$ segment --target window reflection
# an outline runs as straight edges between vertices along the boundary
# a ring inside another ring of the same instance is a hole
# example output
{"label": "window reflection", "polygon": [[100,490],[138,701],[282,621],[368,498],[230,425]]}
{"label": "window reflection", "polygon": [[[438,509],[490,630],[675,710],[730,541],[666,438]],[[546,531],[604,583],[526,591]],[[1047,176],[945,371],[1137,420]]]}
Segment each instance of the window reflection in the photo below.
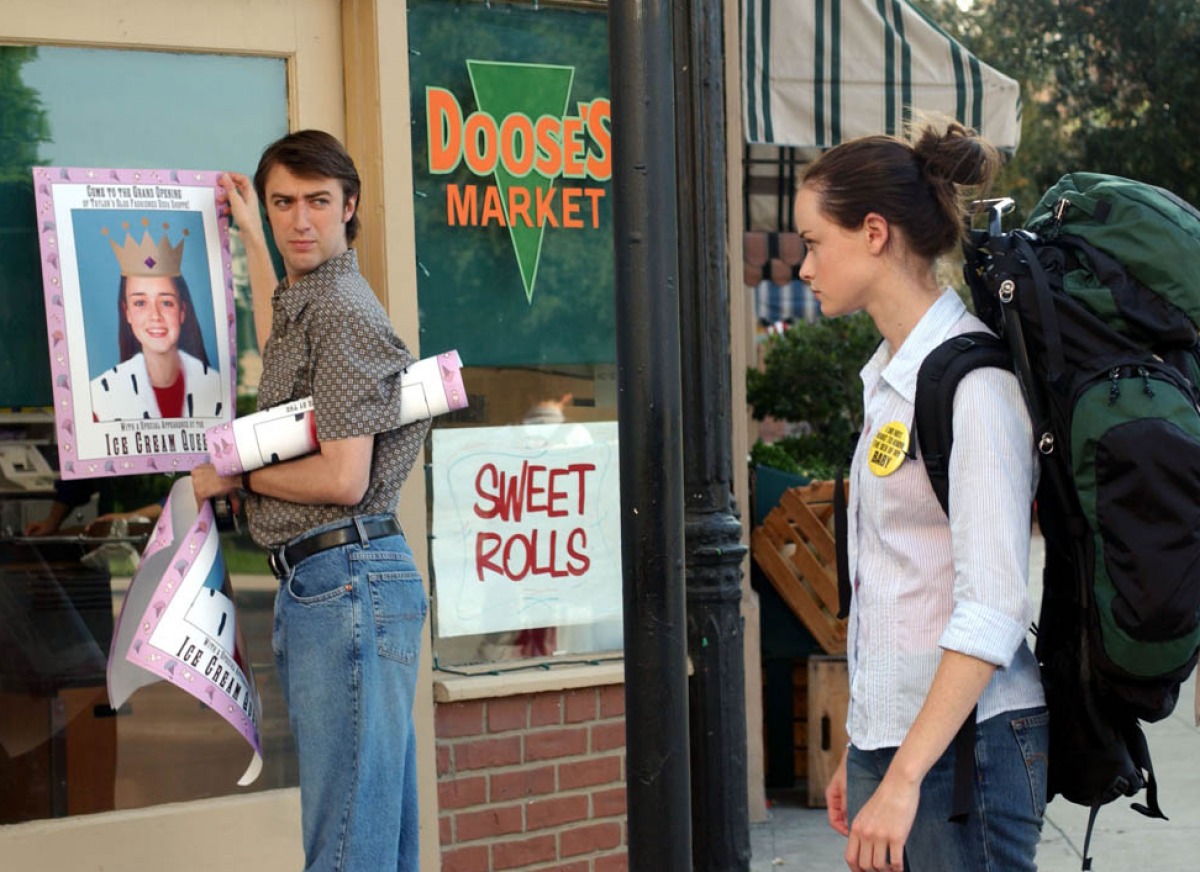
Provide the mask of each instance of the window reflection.
{"label": "window reflection", "polygon": [[[0,46],[0,262],[0,625],[0,824],[201,798],[298,784],[295,758],[269,641],[275,583],[246,534],[233,528],[221,535],[242,628],[263,703],[264,772],[249,789],[235,787],[249,756],[245,741],[222,718],[179,689],[160,682],[141,689],[117,712],[108,705],[105,670],[114,624],[153,518],[127,517],[122,524],[90,525],[99,515],[155,506],[173,484],[169,476],[131,476],[90,483],[90,491],[66,506],[58,498],[47,340],[31,174],[34,165],[253,170],[262,147],[287,131],[286,66],[283,59],[56,47]],[[239,406],[253,406],[247,386],[257,383],[257,356],[252,329],[239,332]],[[248,282],[237,238],[232,245],[239,318],[250,324]],[[52,516],[55,523],[29,529]]]}
{"label": "window reflection", "polygon": [[[105,666],[117,613],[131,577],[124,548],[142,548],[150,531],[150,522],[133,522],[118,536],[107,530],[91,536],[72,526],[45,537],[6,536],[0,552],[0,774],[0,820],[5,823],[230,794],[248,759],[246,743],[222,718],[174,686],[160,682],[141,689],[117,712],[109,707],[105,686]],[[239,576],[235,581],[238,613],[263,701],[262,737],[266,767],[252,790],[297,784],[293,746],[271,657],[270,640],[274,583],[269,577]]]}

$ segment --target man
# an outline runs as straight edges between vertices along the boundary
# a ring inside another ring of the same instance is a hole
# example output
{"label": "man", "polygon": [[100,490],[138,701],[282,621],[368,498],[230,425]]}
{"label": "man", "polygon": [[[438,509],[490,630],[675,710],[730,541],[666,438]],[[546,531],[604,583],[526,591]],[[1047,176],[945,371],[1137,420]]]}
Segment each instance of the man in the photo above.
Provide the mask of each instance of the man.
{"label": "man", "polygon": [[[314,454],[261,468],[236,478],[223,478],[208,464],[192,472],[197,500],[245,491],[251,537],[269,552],[269,563],[280,582],[273,645],[299,758],[306,870],[350,872],[412,871],[418,868],[417,801],[412,708],[426,597],[409,548],[394,516],[399,490],[414,463],[430,425],[427,420],[400,427],[401,373],[413,360],[359,271],[355,251],[348,247],[357,232],[360,182],[353,162],[340,143],[324,132],[305,130],[288,135],[264,150],[252,187],[247,177],[227,173],[220,182],[247,248],[258,335],[265,351],[257,404],[260,410],[312,395],[320,449]],[[275,278],[257,215],[261,198],[287,277],[270,293]]]}

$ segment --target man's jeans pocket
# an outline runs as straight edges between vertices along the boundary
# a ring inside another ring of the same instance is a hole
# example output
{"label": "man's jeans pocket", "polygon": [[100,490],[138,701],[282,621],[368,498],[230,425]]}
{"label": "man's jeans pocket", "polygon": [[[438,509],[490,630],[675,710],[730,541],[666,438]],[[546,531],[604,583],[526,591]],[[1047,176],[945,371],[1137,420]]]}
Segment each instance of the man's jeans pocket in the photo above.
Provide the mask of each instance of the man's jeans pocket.
{"label": "man's jeans pocket", "polygon": [[282,586],[292,600],[299,604],[310,605],[327,602],[349,594],[352,588],[350,582],[350,569],[345,548],[333,548],[310,557],[291,569],[283,579]]}
{"label": "man's jeans pocket", "polygon": [[367,578],[370,591],[374,625],[379,655],[404,663],[411,663],[419,654],[423,627],[428,608],[427,600],[419,573],[412,571],[368,572]]}

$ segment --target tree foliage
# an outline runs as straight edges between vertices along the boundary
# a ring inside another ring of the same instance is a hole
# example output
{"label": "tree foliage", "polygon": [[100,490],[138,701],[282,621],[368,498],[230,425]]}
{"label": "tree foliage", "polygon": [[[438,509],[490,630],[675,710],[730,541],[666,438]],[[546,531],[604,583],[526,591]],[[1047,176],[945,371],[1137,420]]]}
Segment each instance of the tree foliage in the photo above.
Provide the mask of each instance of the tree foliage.
{"label": "tree foliage", "polygon": [[[774,444],[794,458],[797,470],[815,478],[829,478],[847,459],[852,438],[862,430],[862,384],[858,374],[881,339],[869,316],[861,313],[852,316],[795,323],[786,332],[769,337],[762,370],[747,371],[747,399],[757,420],[768,416],[803,425],[804,434],[786,437]],[[790,468],[764,459],[769,465]]]}
{"label": "tree foliage", "polygon": [[26,185],[32,185],[29,175],[30,168],[39,162],[39,145],[50,141],[49,125],[37,91],[24,84],[21,77],[21,67],[36,57],[36,47],[0,46],[0,181],[17,181]]}
{"label": "tree foliage", "polygon": [[965,12],[952,0],[913,0],[983,61],[1021,82],[1023,105],[1022,143],[999,181],[998,191],[1016,196],[1023,213],[1028,213],[1041,193],[1064,173],[1074,171],[1104,172],[1138,179],[1167,188],[1192,203],[1200,203],[1200,2],[1189,0],[1039,0],[976,0]]}

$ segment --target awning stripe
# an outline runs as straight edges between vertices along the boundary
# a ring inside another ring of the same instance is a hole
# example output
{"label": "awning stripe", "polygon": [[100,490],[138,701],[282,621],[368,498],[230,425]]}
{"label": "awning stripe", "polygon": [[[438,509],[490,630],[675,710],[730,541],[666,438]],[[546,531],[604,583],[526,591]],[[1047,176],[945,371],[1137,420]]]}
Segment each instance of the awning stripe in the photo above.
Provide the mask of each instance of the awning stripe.
{"label": "awning stripe", "polygon": [[965,70],[962,55],[962,47],[956,42],[950,39],[950,47],[955,78],[956,105],[954,117],[966,126],[968,120],[966,115],[967,109],[967,95]]}
{"label": "awning stripe", "polygon": [[762,100],[763,132],[767,141],[775,141],[775,135],[772,120],[771,95],[772,84],[771,77],[771,63],[770,40],[769,36],[772,32],[772,12],[773,4],[772,0],[762,0],[759,16],[764,37],[761,44],[762,82]]}
{"label": "awning stripe", "polygon": [[977,130],[982,127],[983,117],[983,75],[980,61],[972,54],[969,59],[972,78],[972,107],[970,127]]}
{"label": "awning stripe", "polygon": [[913,98],[912,73],[912,59],[911,44],[905,39],[904,22],[901,6],[901,0],[893,0],[892,6],[897,37],[900,41],[901,49],[901,97],[902,117],[900,129],[888,132],[899,134],[908,124],[911,118]]}
{"label": "awning stripe", "polygon": [[813,115],[814,132],[818,145],[824,146],[829,144],[826,138],[825,98],[824,91],[825,82],[833,77],[826,77],[825,64],[826,30],[825,25],[825,0],[815,0],[815,21],[813,51],[814,74],[813,79]]}
{"label": "awning stripe", "polygon": [[744,6],[745,12],[742,35],[743,53],[743,83],[745,114],[748,141],[757,141],[761,140],[758,109],[760,80],[766,77],[758,63],[758,46],[763,33],[758,25],[756,3],[752,0],[746,0]]}
{"label": "awning stripe", "polygon": [[772,82],[769,52],[770,40],[770,8],[772,0],[746,0],[743,37],[744,53],[743,83],[746,111],[746,124],[753,133],[749,141],[772,141],[774,134],[770,119]]}
{"label": "awning stripe", "polygon": [[842,106],[841,83],[842,42],[841,23],[842,0],[814,0],[813,92],[814,138],[819,146],[831,146],[841,142]]}
{"label": "awning stripe", "polygon": [[868,133],[901,133],[914,111],[943,113],[979,130],[1001,149],[1014,150],[1020,139],[1020,88],[1015,81],[980,62],[906,0],[742,0],[745,124],[748,141],[793,146],[827,146]]}
{"label": "awning stripe", "polygon": [[883,132],[890,133],[895,130],[896,101],[895,84],[895,44],[896,36],[894,28],[888,16],[887,0],[876,0],[877,11],[884,24],[884,78],[885,100],[885,118]]}
{"label": "awning stripe", "polygon": [[837,145],[842,141],[841,132],[841,49],[842,45],[841,22],[842,0],[830,0],[830,30],[832,46],[830,84],[831,127],[830,145]]}

